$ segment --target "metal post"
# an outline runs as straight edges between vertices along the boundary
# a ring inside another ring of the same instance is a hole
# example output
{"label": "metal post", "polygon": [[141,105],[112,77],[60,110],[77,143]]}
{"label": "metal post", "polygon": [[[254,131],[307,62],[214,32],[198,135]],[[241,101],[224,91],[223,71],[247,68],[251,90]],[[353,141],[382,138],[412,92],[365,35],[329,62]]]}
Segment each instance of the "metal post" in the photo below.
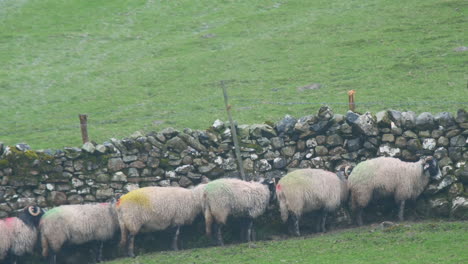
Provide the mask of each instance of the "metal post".
{"label": "metal post", "polygon": [[240,173],[242,178],[244,181],[246,180],[240,150],[236,129],[230,112],[231,106],[228,102],[228,97],[227,92],[224,81],[221,81],[221,86],[223,90],[225,106],[226,106],[226,110],[228,115],[231,129],[231,133],[233,138],[234,145]]}

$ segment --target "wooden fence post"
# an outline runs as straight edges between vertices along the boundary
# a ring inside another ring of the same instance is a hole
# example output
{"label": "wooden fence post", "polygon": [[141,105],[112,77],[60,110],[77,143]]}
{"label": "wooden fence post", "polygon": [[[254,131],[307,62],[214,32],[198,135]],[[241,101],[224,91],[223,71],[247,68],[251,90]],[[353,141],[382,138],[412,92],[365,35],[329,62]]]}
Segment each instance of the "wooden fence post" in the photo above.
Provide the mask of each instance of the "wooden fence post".
{"label": "wooden fence post", "polygon": [[354,113],[355,111],[355,97],[354,99],[355,90],[350,90],[349,92],[348,90],[349,104],[349,110],[353,111]]}
{"label": "wooden fence post", "polygon": [[240,150],[236,129],[230,111],[231,107],[228,103],[228,97],[227,92],[224,81],[221,81],[221,85],[223,90],[224,100],[229,119],[231,129],[231,133],[232,135],[235,148],[235,151],[237,158],[239,169],[241,176],[244,181],[246,180]]}
{"label": "wooden fence post", "polygon": [[87,129],[87,115],[79,114],[80,123],[82,138],[83,144],[87,142],[89,142],[88,134]]}

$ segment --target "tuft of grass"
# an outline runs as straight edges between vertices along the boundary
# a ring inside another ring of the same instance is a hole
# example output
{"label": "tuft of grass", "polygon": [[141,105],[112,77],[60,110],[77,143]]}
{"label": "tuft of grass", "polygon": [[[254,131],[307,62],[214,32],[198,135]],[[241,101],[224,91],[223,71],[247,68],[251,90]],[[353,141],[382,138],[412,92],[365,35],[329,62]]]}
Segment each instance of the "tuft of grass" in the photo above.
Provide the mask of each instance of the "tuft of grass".
{"label": "tuft of grass", "polygon": [[[205,129],[216,119],[227,120],[219,81],[226,80],[234,117],[241,124],[260,123],[264,120],[278,120],[287,114],[298,117],[313,113],[323,104],[329,104],[338,114],[347,111],[347,90],[356,89],[357,112],[376,111],[390,108],[420,112],[455,111],[466,106],[468,52],[455,52],[456,47],[468,46],[468,36],[466,32],[468,3],[464,0],[327,1],[323,0],[201,1],[119,0],[108,1],[2,0],[0,6],[0,140],[10,145],[25,141],[34,148],[57,148],[81,145],[78,114],[88,114],[90,138],[99,143],[111,137],[123,138],[137,130],[159,130],[165,127]],[[302,92],[297,89],[313,83],[321,83],[321,88]]]}
{"label": "tuft of grass", "polygon": [[466,238],[468,234],[468,222],[433,222],[411,223],[406,222],[384,229],[377,227],[365,227],[338,231],[327,234],[276,241],[260,241],[252,245],[242,244],[219,247],[185,250],[177,252],[160,252],[138,256],[133,259],[126,258],[104,263],[111,264],[132,264],[143,263],[147,264],[180,263],[200,264],[219,263],[346,263],[468,263],[468,242]]}

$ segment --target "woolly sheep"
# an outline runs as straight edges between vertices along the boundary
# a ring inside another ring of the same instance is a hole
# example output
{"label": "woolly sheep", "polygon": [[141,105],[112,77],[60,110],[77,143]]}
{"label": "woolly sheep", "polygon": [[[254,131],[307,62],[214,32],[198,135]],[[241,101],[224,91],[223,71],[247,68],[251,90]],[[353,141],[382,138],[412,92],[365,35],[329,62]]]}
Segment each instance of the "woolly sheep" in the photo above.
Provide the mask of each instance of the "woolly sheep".
{"label": "woolly sheep", "polygon": [[104,241],[112,238],[118,229],[118,221],[115,209],[115,202],[107,203],[75,205],[63,205],[52,209],[46,212],[39,223],[42,248],[42,255],[49,258],[49,263],[56,264],[56,255],[65,243],[70,244],[81,244],[92,241],[98,241],[99,244],[96,259],[99,263],[102,259],[102,249]]}
{"label": "woolly sheep", "polygon": [[0,220],[0,262],[7,257],[11,260],[7,263],[16,263],[17,257],[28,253],[32,253],[37,241],[37,227],[40,219],[44,213],[42,209],[36,206],[28,206],[21,211],[17,217],[12,217]]}
{"label": "woolly sheep", "polygon": [[169,227],[175,227],[175,233],[173,238],[172,247],[174,250],[178,250],[178,237],[180,233],[180,226],[191,224],[196,217],[202,212],[202,195],[203,183],[192,189],[188,189],[179,187],[147,187],[134,190],[120,197],[117,206],[121,235],[120,247],[127,249],[128,256],[134,257],[134,243],[135,235],[141,231],[150,231],[163,230]]}
{"label": "woolly sheep", "polygon": [[299,225],[299,221],[303,213],[319,210],[321,211],[320,221],[318,221],[318,230],[325,232],[326,219],[328,212],[332,212],[338,209],[343,202],[347,200],[348,196],[348,190],[346,180],[341,172],[336,174],[331,172],[320,169],[299,169],[289,173],[278,182],[276,189],[282,221],[286,222],[291,215],[290,222],[292,226],[292,231],[296,236],[300,236]]}
{"label": "woolly sheep", "polygon": [[252,239],[253,233],[253,220],[264,213],[268,206],[275,196],[273,182],[264,180],[261,182],[249,182],[231,178],[223,178],[207,183],[204,189],[204,213],[206,229],[206,234],[211,237],[212,231],[212,224],[216,225],[216,237],[218,245],[223,245],[221,230],[222,225],[226,224],[227,218],[231,215],[241,217],[245,217],[246,238],[249,243]]}
{"label": "woolly sheep", "polygon": [[356,218],[359,226],[363,225],[362,216],[362,210],[369,204],[370,200],[376,197],[389,196],[393,196],[397,204],[399,204],[399,210],[398,217],[401,222],[404,218],[404,211],[405,201],[409,199],[415,199],[422,193],[429,181],[430,177],[438,178],[440,175],[440,170],[437,161],[431,157],[423,158],[416,162],[405,162],[396,158],[386,157],[379,157],[362,162],[357,165],[349,177],[348,184],[351,194],[351,206],[353,211],[357,211]]}

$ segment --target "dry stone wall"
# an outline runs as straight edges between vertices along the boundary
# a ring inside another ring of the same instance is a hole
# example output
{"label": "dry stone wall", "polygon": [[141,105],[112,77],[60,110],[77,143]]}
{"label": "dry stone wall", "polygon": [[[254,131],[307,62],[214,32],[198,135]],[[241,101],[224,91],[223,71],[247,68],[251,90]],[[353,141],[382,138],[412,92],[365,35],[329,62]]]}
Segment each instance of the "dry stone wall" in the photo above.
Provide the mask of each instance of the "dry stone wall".
{"label": "dry stone wall", "polygon": [[[421,198],[413,207],[421,217],[432,216],[468,219],[468,143],[468,115],[465,110],[459,110],[455,116],[448,112],[438,114],[422,113],[417,115],[413,112],[383,111],[374,115],[370,113],[361,114],[349,112],[345,115],[335,114],[329,107],[321,107],[318,113],[297,119],[288,115],[277,123],[237,126],[244,168],[249,179],[281,177],[290,169],[312,167],[333,170],[344,164],[356,164],[363,160],[379,156],[392,156],[409,161],[415,161],[422,155],[433,155],[439,160],[444,178],[437,182],[431,182]],[[108,200],[117,193],[124,193],[144,186],[179,186],[188,188],[197,184],[221,177],[239,177],[229,126],[218,120],[206,131],[186,129],[180,132],[169,127],[161,131],[144,134],[138,132],[122,140],[112,139],[102,144],[86,143],[81,148],[73,147],[57,150],[32,150],[25,144],[6,146],[0,142],[0,218],[14,215],[17,210],[33,203],[46,208],[66,204],[75,204]]]}

